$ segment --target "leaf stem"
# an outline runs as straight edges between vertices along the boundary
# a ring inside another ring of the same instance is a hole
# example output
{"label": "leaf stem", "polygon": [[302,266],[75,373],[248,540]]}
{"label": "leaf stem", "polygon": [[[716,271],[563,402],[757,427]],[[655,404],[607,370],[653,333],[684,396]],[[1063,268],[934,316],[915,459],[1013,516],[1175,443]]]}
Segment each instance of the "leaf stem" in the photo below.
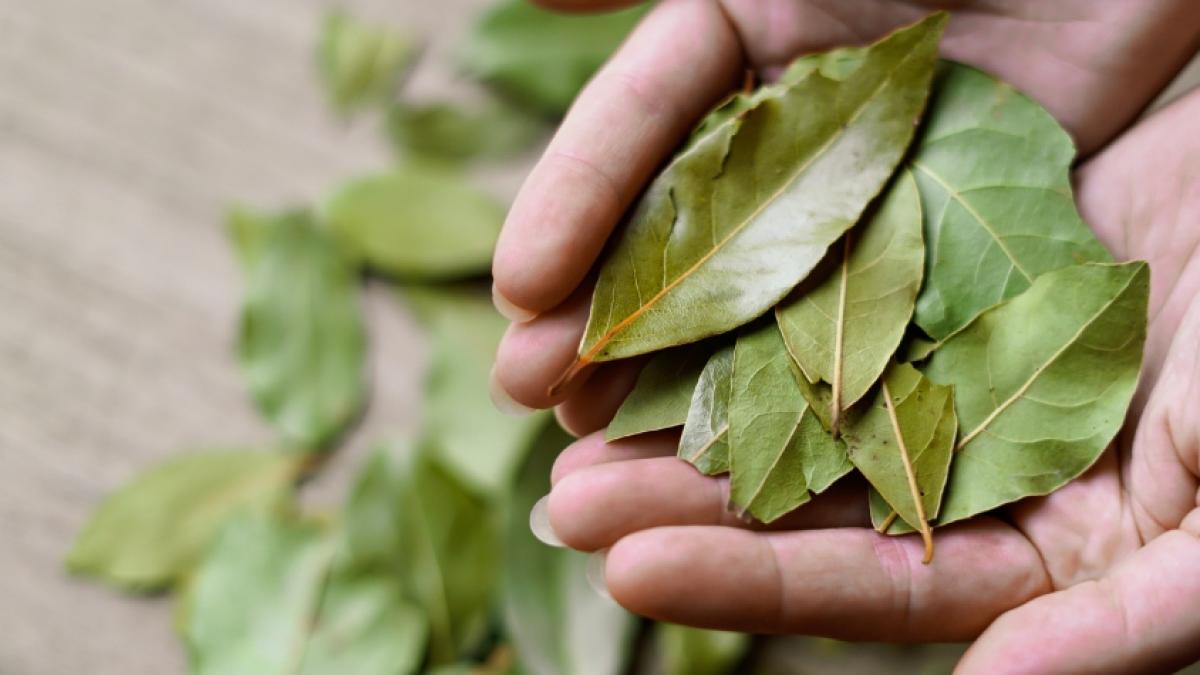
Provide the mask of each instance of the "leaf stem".
{"label": "leaf stem", "polygon": [[851,235],[848,231],[843,240],[843,257],[841,265],[841,274],[835,334],[833,374],[831,404],[830,431],[835,439],[839,436],[841,412],[843,368],[844,332],[846,303],[848,282],[848,265],[851,242]]}
{"label": "leaf stem", "polygon": [[928,565],[932,560],[934,551],[931,530],[925,514],[922,495],[919,488],[906,445],[904,441],[894,404],[885,379],[882,383],[882,393],[897,442],[900,455],[903,464],[919,523],[919,528],[925,547],[923,563]]}
{"label": "leaf stem", "polygon": [[887,531],[894,523],[898,516],[898,512],[893,509],[876,530],[881,534],[885,534]]}

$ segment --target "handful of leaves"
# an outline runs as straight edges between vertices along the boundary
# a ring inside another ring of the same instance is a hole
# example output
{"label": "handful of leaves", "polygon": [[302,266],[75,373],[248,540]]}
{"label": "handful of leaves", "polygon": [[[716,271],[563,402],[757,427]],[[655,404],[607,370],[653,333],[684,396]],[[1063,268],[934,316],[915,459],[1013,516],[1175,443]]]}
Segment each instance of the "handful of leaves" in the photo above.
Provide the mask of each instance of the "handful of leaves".
{"label": "handful of leaves", "polygon": [[640,198],[602,264],[577,362],[564,378],[589,363],[655,353],[607,431],[609,440],[682,425],[678,455],[706,474],[730,473],[732,507],[764,522],[775,521],[856,468],[871,485],[870,510],[877,529],[892,534],[920,531],[932,559],[931,526],[953,523],[1022,498],[1051,493],[1090,467],[1120,428],[1137,382],[1146,328],[1149,272],[1145,262],[1114,263],[1074,208],[1069,172],[1075,150],[1071,139],[1046,111],[1010,86],[970,67],[936,59],[946,15],[934,14],[867,47],[845,48],[799,58],[776,83],[733,95],[709,114]]}

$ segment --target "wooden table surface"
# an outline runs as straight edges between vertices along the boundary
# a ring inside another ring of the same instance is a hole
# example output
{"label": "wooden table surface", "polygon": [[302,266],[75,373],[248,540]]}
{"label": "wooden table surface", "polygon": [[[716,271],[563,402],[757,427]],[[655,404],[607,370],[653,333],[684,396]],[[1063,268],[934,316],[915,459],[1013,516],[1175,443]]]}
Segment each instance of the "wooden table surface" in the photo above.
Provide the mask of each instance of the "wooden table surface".
{"label": "wooden table surface", "polygon": [[[311,203],[339,179],[380,168],[389,158],[371,123],[346,126],[330,117],[312,75],[312,47],[325,3],[318,0],[37,0],[0,0],[0,537],[0,674],[157,674],[183,671],[185,656],[171,629],[169,602],[132,599],[64,574],[61,562],[75,533],[99,499],[150,463],[189,448],[268,445],[273,437],[250,404],[230,354],[241,281],[221,228],[223,208],[233,200],[266,207]],[[371,438],[415,425],[419,406],[418,384],[427,351],[419,332],[381,289],[371,289],[368,299],[375,369],[372,411],[314,498],[336,500],[337,485]],[[467,18],[484,0],[359,0],[337,4],[431,35],[435,58],[461,34]],[[445,67],[424,70],[413,87],[437,93],[452,77]],[[491,178],[500,193],[510,192],[520,172]]]}

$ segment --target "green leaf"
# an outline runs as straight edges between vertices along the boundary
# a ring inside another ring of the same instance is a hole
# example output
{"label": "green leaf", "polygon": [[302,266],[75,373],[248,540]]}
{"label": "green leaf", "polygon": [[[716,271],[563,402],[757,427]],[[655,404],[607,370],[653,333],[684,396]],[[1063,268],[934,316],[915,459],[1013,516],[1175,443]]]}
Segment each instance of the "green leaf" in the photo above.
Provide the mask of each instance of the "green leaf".
{"label": "green leaf", "polygon": [[506,556],[501,597],[505,629],[517,651],[522,668],[531,675],[616,675],[625,671],[637,626],[636,618],[591,588],[586,577],[588,554],[566,549],[548,547],[535,539],[530,530],[529,515],[536,501],[550,491],[549,474],[555,457],[572,439],[553,425],[548,425],[544,434],[536,442],[515,486],[507,525]]}
{"label": "green leaf", "polygon": [[328,96],[335,108],[344,113],[351,110],[385,102],[394,96],[404,75],[415,59],[417,51],[416,46],[410,37],[396,31],[380,28],[336,11],[326,16],[322,25],[317,57],[320,74]]}
{"label": "green leaf", "polygon": [[341,187],[325,203],[324,216],[342,247],[352,257],[361,259],[372,268],[407,280],[444,280],[485,274],[490,268],[492,252],[505,211],[494,199],[473,189],[462,174],[436,165],[411,163],[387,173],[357,179]]}
{"label": "green leaf", "polygon": [[288,441],[303,450],[317,449],[328,443],[356,417],[364,404],[365,384],[364,365],[365,337],[357,299],[358,277],[346,264],[333,244],[307,213],[294,212],[275,218],[247,258],[247,288],[240,320],[239,358],[250,389],[261,411],[280,431]]}
{"label": "green leaf", "polygon": [[678,448],[678,456],[692,464],[705,475],[716,475],[729,471],[729,447],[728,443],[729,427],[728,410],[732,393],[732,379],[734,355],[734,345],[726,345],[713,354],[705,365],[694,388]]}
{"label": "green leaf", "polygon": [[1076,150],[1069,136],[1045,110],[1012,87],[968,66],[943,62],[937,78],[922,133],[914,143],[914,154],[909,164],[917,180],[925,213],[925,240],[929,250],[925,285],[916,307],[916,322],[931,337],[939,341],[966,325],[984,309],[1024,291],[1041,273],[1088,261],[1110,261],[1110,257],[1082,221],[1074,205],[1069,174]]}
{"label": "green leaf", "polygon": [[548,11],[523,0],[500,0],[484,15],[462,46],[461,61],[469,73],[491,84],[524,104],[548,114],[559,115],[565,112],[581,88],[617,47],[647,9],[645,5],[620,11],[585,15]]}
{"label": "green leaf", "polygon": [[337,537],[313,525],[261,518],[238,518],[227,526],[194,579],[185,627],[193,673],[268,675],[340,673],[344,672],[415,673],[423,657],[427,627],[421,612],[404,601],[395,582],[389,577],[359,578],[334,569]]}
{"label": "green leaf", "polygon": [[852,424],[845,428],[844,436],[851,461],[905,523],[922,533],[926,540],[926,563],[932,556],[932,540],[929,534],[929,523],[938,516],[951,462],[957,428],[952,387],[936,385],[908,364],[894,364],[887,371],[880,387],[866,411]]}
{"label": "green leaf", "polygon": [[71,572],[88,575],[127,590],[145,591],[161,589],[187,576],[226,520],[240,510],[274,505],[287,494],[294,474],[295,462],[280,454],[246,451],[217,451],[173,457],[149,469],[108,497],[81,530],[66,561]]}
{"label": "green leaf", "polygon": [[226,228],[229,239],[244,271],[250,270],[258,262],[269,245],[270,237],[280,220],[279,216],[238,205],[230,208],[226,216]]}
{"label": "green leaf", "polygon": [[777,325],[773,322],[761,322],[738,338],[734,353],[731,400],[729,408],[730,501],[744,513],[748,513],[768,524],[810,500],[812,491],[822,491],[851,469],[844,445],[827,434],[802,395]]}
{"label": "green leaf", "polygon": [[954,385],[960,432],[939,524],[951,523],[1029,496],[1048,494],[1089,469],[1121,427],[1137,383],[1147,322],[1149,267],[1141,261],[1120,264],[1084,264],[1044,274],[1024,293],[987,311],[934,352],[924,373],[935,382]]}
{"label": "green leaf", "polygon": [[691,342],[735,329],[767,311],[803,280],[824,256],[827,248],[852,226],[888,180],[913,135],[913,122],[922,111],[945,18],[941,13],[895,33],[870,48],[858,66],[836,81],[816,71],[793,85],[783,85],[749,109],[716,126],[676,156],[646,190],[602,263],[575,370],[590,362],[622,358]]}
{"label": "green leaf", "polygon": [[665,675],[724,675],[734,673],[750,647],[750,636],[740,633],[701,629],[661,622],[654,625],[654,641],[661,663],[660,674]]}
{"label": "green leaf", "polygon": [[405,597],[422,609],[428,619],[430,631],[430,657],[435,664],[451,664],[474,648],[485,638],[491,598],[494,590],[500,550],[498,526],[493,503],[478,496],[433,459],[439,455],[436,439],[427,437],[394,458],[382,449],[362,473],[347,510],[346,522],[349,557],[357,563],[387,570],[401,584]]}
{"label": "green leaf", "polygon": [[486,290],[470,288],[436,287],[410,287],[402,290],[402,296],[419,311],[429,329],[433,348],[432,363],[425,382],[426,429],[440,442],[432,446],[442,464],[474,488],[493,496],[507,490],[532,440],[544,426],[550,413],[541,412],[519,417],[505,415],[496,410],[488,394],[488,377],[500,341],[509,323],[497,313]]}
{"label": "green leaf", "polygon": [[833,274],[809,287],[803,283],[775,313],[789,351],[809,383],[820,381],[831,384],[831,428],[836,434],[843,411],[861,399],[881,375],[898,346],[911,317],[922,279],[924,259],[919,196],[910,173],[902,171],[865,224],[848,232],[832,257]]}
{"label": "green leaf", "polygon": [[458,162],[474,159],[504,159],[528,150],[545,134],[544,122],[511,106],[500,103],[485,104],[477,110],[468,110],[459,106],[442,103],[411,105],[400,103],[389,109],[387,124],[394,145],[403,155]]}
{"label": "green leaf", "polygon": [[680,426],[685,423],[695,387],[703,369],[713,351],[713,344],[699,343],[655,354],[640,373],[635,385],[608,426],[605,437],[609,441],[648,432]]}

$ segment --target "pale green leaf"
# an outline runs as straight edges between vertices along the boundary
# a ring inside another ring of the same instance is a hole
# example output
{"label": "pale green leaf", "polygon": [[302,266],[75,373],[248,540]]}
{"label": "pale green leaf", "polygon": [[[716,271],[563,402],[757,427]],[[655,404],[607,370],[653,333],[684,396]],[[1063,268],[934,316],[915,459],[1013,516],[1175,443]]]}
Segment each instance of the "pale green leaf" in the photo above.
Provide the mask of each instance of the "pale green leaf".
{"label": "pale green leaf", "polygon": [[1122,426],[1130,400],[1136,388],[1146,330],[1149,277],[1148,264],[1139,261],[1120,264],[1088,264],[1069,267],[1040,276],[1026,292],[982,314],[933,353],[924,373],[935,382],[954,385],[960,432],[939,524],[951,523],[1029,496],[1048,494],[1084,472],[1097,459]]}
{"label": "pale green leaf", "polygon": [[834,247],[831,275],[811,285],[804,283],[775,311],[788,350],[808,381],[831,384],[831,425],[837,427],[843,411],[861,399],[881,375],[898,346],[911,317],[922,279],[924,258],[919,197],[911,175],[903,170],[864,224],[847,232],[841,244]]}
{"label": "pale green leaf", "polygon": [[542,137],[546,129],[544,122],[508,105],[494,102],[481,105],[477,110],[469,110],[462,106],[440,103],[422,105],[398,104],[389,109],[387,124],[394,145],[403,155],[458,162],[474,159],[503,159],[528,150]]}
{"label": "pale green leaf", "polygon": [[471,187],[461,173],[434,164],[409,163],[388,172],[351,181],[333,193],[325,203],[323,215],[344,251],[352,258],[360,259],[373,269],[408,280],[444,280],[485,274],[490,268],[492,253],[504,215],[504,208],[492,198]]}
{"label": "pale green leaf", "polygon": [[715,346],[705,342],[656,353],[641,371],[633,389],[624,401],[606,430],[605,439],[610,441],[638,434],[681,426],[686,421],[694,390],[703,369]]}
{"label": "pale green leaf", "polygon": [[332,12],[326,16],[322,25],[317,57],[319,71],[329,99],[338,110],[343,112],[385,102],[394,97],[404,75],[413,62],[417,52],[415,42],[408,36],[395,30],[378,27],[340,12]]}
{"label": "pale green leaf", "polygon": [[576,369],[587,363],[637,355],[727,332],[766,312],[804,279],[824,256],[828,247],[855,223],[892,174],[914,132],[914,123],[923,109],[945,16],[939,14],[895,33],[866,50],[864,58],[837,81],[816,70],[794,84],[779,85],[752,107],[716,126],[677,155],[644,192],[602,263]]}
{"label": "pale green leaf", "polygon": [[280,454],[248,451],[214,451],[173,457],[139,475],[105,499],[80,532],[66,561],[69,569],[130,590],[155,590],[169,585],[187,575],[227,519],[240,510],[274,505],[288,493],[295,468],[294,461]]}
{"label": "pale green leaf", "polygon": [[933,339],[942,340],[971,321],[979,312],[1026,289],[1038,275],[1072,264],[1112,259],[1081,220],[1073,200],[1069,173],[1076,152],[1071,138],[1043,108],[1010,86],[968,66],[946,62],[941,65],[921,134],[914,142],[914,152],[909,164],[917,180],[925,216],[925,237],[928,250],[926,281],[916,309],[916,322]]}
{"label": "pale green leaf", "polygon": [[461,62],[470,74],[492,84],[504,93],[533,108],[552,115],[564,113],[582,87],[607,59],[645,12],[645,5],[619,11],[593,14],[563,13],[539,8],[524,0],[499,0],[481,19],[461,47]]}
{"label": "pale green leaf", "polygon": [[739,336],[735,345],[729,418],[730,500],[736,507],[763,522],[771,522],[811,499],[810,488],[822,491],[850,469],[844,446],[824,431],[801,392],[777,325],[771,321],[759,323]]}
{"label": "pale green leaf", "polygon": [[358,302],[358,278],[323,231],[317,228],[309,215],[299,212],[283,215],[272,222],[248,261],[246,294],[240,319],[239,358],[251,392],[262,412],[290,442],[302,450],[318,449],[328,443],[355,418],[363,406],[365,391],[365,337]]}
{"label": "pale green leaf", "polygon": [[659,672],[663,675],[720,675],[733,674],[751,646],[750,636],[740,633],[701,629],[661,622],[654,625],[653,638],[661,664]]}
{"label": "pale green leaf", "polygon": [[363,577],[334,568],[338,537],[315,526],[278,519],[240,518],[229,523],[193,581],[184,624],[194,673],[229,675],[317,675],[356,672],[402,675],[416,672],[424,654],[427,631],[425,619],[418,609],[405,602],[392,576]]}
{"label": "pale green leaf", "polygon": [[884,375],[883,383],[862,415],[843,430],[851,461],[903,521],[915,529],[921,530],[938,517],[951,462],[957,428],[952,387],[936,385],[908,364],[893,364]]}
{"label": "pale green leaf", "polygon": [[728,411],[732,390],[732,377],[734,354],[734,345],[726,345],[713,354],[705,365],[694,388],[680,440],[677,455],[707,475],[716,475],[729,471],[729,449],[728,442],[729,426]]}
{"label": "pale green leaf", "polygon": [[529,513],[537,500],[550,491],[549,474],[556,456],[572,439],[554,426],[550,426],[535,444],[515,486],[509,513],[506,554],[501,598],[505,629],[516,649],[522,669],[531,675],[617,675],[625,671],[637,626],[636,618],[591,588],[586,576],[588,554],[566,549],[551,548],[535,539],[530,529]]}

